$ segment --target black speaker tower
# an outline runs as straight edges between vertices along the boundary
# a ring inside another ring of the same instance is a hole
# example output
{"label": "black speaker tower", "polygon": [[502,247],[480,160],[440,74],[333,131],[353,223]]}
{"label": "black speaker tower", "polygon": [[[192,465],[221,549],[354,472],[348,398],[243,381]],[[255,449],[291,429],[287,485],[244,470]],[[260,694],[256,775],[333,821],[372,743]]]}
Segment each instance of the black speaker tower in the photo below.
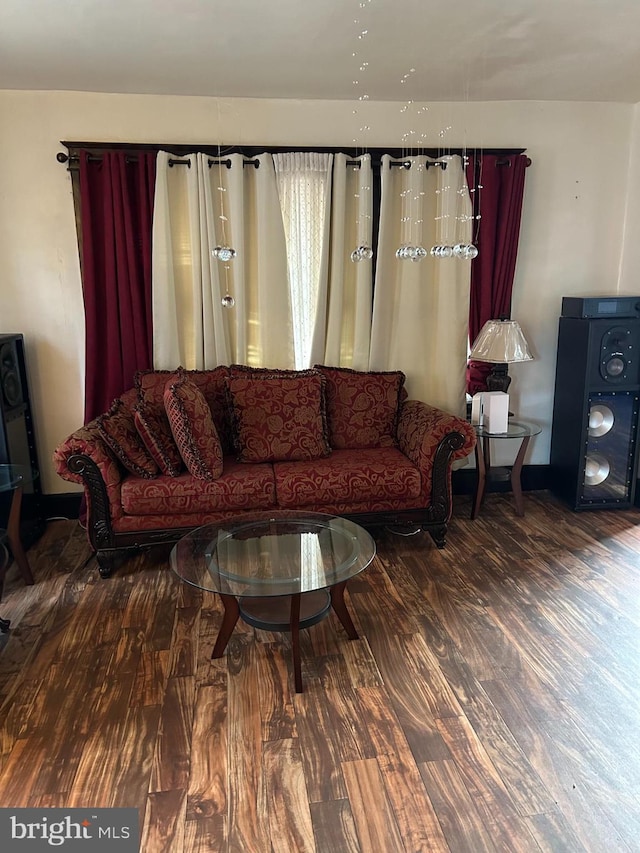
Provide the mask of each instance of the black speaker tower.
{"label": "black speaker tower", "polygon": [[552,491],[571,505],[574,510],[628,508],[633,505],[638,455],[638,433],[640,406],[640,297],[565,297],[559,327],[551,448]]}
{"label": "black speaker tower", "polygon": [[[45,524],[42,508],[42,494],[25,359],[24,339],[22,334],[0,334],[0,464],[10,464],[26,466],[32,473],[31,482],[24,484],[21,513],[21,535],[23,546],[27,548],[36,541],[43,532]],[[6,528],[12,493],[0,493],[0,527]]]}

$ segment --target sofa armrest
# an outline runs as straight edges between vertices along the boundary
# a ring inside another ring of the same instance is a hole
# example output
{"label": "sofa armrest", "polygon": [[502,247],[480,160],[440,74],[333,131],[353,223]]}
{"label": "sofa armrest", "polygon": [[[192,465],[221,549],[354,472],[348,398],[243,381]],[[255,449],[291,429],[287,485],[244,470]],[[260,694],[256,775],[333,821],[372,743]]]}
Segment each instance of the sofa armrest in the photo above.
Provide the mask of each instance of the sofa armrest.
{"label": "sofa armrest", "polygon": [[453,460],[466,457],[474,449],[476,441],[475,430],[466,420],[420,401],[406,399],[401,407],[398,426],[399,449],[420,469],[426,501],[432,512],[447,518],[451,515],[451,464]]}
{"label": "sofa armrest", "polygon": [[94,420],[72,434],[55,449],[53,456],[55,468],[59,476],[68,481],[82,484],[85,489],[85,495],[87,506],[87,532],[91,543],[95,549],[107,546],[112,537],[111,523],[115,519],[122,517],[123,513],[120,495],[122,482],[125,472],[108,448],[99,433]]}

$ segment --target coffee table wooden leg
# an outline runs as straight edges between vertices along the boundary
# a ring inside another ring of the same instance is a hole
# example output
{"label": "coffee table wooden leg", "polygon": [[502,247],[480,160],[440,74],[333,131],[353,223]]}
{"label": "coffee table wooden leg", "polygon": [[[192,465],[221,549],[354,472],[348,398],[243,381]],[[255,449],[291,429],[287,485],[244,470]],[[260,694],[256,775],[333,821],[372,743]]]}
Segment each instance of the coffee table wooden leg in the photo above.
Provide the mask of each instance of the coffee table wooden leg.
{"label": "coffee table wooden leg", "polygon": [[340,621],[346,631],[349,638],[353,640],[359,639],[358,635],[344,600],[344,592],[347,582],[345,581],[334,586],[330,589],[331,601],[332,606]]}
{"label": "coffee table wooden leg", "polygon": [[300,615],[301,593],[291,595],[290,626],[294,671],[294,681],[296,693],[303,693],[301,668],[300,647],[299,637],[300,629]]}
{"label": "coffee table wooden leg", "polygon": [[218,593],[224,605],[224,614],[222,622],[212,654],[212,659],[222,657],[240,614],[238,602],[234,596],[222,593]]}
{"label": "coffee table wooden leg", "polygon": [[34,580],[20,537],[20,518],[22,495],[22,487],[20,486],[13,491],[13,494],[7,526],[7,539],[12,553],[24,580],[27,585],[34,585]]}

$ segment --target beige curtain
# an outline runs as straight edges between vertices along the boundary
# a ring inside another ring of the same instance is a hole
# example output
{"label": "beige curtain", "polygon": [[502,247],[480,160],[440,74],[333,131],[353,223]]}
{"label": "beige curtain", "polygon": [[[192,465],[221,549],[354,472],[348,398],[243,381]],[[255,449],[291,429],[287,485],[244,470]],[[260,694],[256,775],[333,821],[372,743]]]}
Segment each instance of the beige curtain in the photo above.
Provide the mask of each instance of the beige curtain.
{"label": "beige curtain", "polygon": [[[234,362],[280,368],[293,367],[293,341],[288,287],[286,246],[272,159],[269,154],[255,157],[259,167],[243,165],[244,158],[237,154],[224,156],[232,165],[210,165],[210,157],[200,153],[174,159],[189,160],[189,165],[170,165],[173,154],[158,152],[153,231],[153,280],[154,367],[169,370],[180,364],[189,369],[201,369]],[[227,263],[212,257],[212,249],[225,244],[236,250],[236,257]],[[236,300],[233,307],[223,307],[222,300],[226,294]]]}
{"label": "beige curtain", "polygon": [[372,247],[372,171],[370,154],[351,159],[340,153],[334,159],[331,207],[330,254],[329,274],[324,298],[326,309],[325,313],[318,312],[313,339],[312,362],[368,370],[372,311],[372,259],[352,262],[351,253],[360,246]]}
{"label": "beige curtain", "polygon": [[401,369],[407,376],[406,387],[411,397],[419,399],[461,416],[465,414],[465,377],[467,348],[470,278],[470,262],[455,258],[434,258],[429,254],[420,261],[398,260],[396,250],[402,243],[423,246],[428,252],[434,244],[469,243],[471,236],[471,205],[460,156],[455,155],[438,158],[446,164],[446,169],[426,164],[434,161],[424,157],[403,158],[412,165],[409,169],[390,165],[391,157],[383,155],[381,171],[381,212],[371,338],[370,368],[375,369]]}

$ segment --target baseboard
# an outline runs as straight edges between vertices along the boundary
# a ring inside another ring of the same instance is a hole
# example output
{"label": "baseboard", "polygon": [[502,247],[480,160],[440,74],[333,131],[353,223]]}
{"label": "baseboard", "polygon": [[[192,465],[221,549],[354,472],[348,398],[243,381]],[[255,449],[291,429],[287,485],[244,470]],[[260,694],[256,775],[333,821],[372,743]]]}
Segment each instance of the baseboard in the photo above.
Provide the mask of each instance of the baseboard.
{"label": "baseboard", "polygon": [[60,493],[56,494],[48,494],[42,495],[41,502],[44,516],[47,521],[56,518],[78,519],[81,505],[82,493]]}
{"label": "baseboard", "polygon": [[[546,490],[551,488],[551,470],[550,465],[527,465],[523,466],[521,477],[521,484],[523,491],[531,491]],[[458,495],[474,494],[476,489],[476,469],[469,468],[452,471],[452,488],[453,494]],[[510,482],[491,482],[490,491],[511,491]]]}

